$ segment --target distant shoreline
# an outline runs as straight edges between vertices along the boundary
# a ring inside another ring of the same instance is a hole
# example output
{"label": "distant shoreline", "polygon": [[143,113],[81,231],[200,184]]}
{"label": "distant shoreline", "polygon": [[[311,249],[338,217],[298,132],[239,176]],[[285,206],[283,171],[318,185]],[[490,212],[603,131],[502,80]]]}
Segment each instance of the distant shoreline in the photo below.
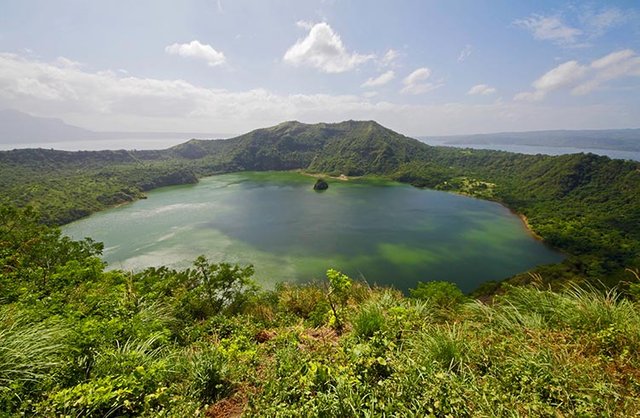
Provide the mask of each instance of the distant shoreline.
{"label": "distant shoreline", "polygon": [[349,176],[343,175],[345,174],[341,174],[338,176],[333,176],[325,174],[319,173],[311,173],[301,170],[295,170],[299,173],[303,175],[315,178],[329,178],[342,181],[348,181],[357,177]]}

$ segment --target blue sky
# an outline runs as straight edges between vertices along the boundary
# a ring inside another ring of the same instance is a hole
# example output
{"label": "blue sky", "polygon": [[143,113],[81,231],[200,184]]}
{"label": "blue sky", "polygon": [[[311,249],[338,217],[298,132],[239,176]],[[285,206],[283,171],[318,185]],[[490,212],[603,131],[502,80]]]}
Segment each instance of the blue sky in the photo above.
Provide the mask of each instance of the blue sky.
{"label": "blue sky", "polygon": [[72,124],[95,130],[188,131],[239,133],[293,119],[308,122],[372,119],[408,135],[436,135],[548,129],[587,129],[640,127],[640,5],[634,1],[580,2],[538,1],[362,1],[350,0],[303,1],[287,0],[261,1],[230,0],[166,1],[0,0],[0,108],[13,108],[38,116],[58,117]]}

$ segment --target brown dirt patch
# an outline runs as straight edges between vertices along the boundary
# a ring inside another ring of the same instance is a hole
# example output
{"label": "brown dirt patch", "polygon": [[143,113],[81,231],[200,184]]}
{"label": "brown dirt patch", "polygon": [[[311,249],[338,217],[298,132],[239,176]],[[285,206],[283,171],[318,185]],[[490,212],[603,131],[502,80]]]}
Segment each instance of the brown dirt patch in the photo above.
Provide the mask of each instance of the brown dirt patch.
{"label": "brown dirt patch", "polygon": [[276,336],[276,332],[264,329],[260,331],[254,336],[255,341],[259,343],[264,343],[272,339]]}
{"label": "brown dirt patch", "polygon": [[241,394],[237,393],[229,397],[223,399],[210,406],[206,411],[205,416],[211,418],[235,418],[241,416],[247,403],[246,397]]}

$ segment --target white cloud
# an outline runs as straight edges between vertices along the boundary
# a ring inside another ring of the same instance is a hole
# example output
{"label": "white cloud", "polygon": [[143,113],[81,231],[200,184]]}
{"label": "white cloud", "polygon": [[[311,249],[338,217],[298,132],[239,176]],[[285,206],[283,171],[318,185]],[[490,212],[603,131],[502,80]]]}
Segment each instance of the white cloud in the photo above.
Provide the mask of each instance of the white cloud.
{"label": "white cloud", "polygon": [[611,53],[599,59],[595,60],[590,64],[592,76],[591,79],[579,85],[572,90],[572,94],[578,95],[582,95],[590,93],[595,90],[608,81],[626,77],[640,77],[640,57],[633,50],[627,49]]}
{"label": "white cloud", "polygon": [[383,57],[381,61],[382,65],[386,66],[390,66],[393,65],[396,60],[400,55],[397,51],[393,49],[389,49],[385,54]]}
{"label": "white cloud", "polygon": [[400,92],[404,94],[409,94],[416,95],[423,94],[437,89],[443,86],[443,83],[424,83],[420,84],[410,85],[404,87]]}
{"label": "white cloud", "polygon": [[395,72],[390,70],[381,74],[377,77],[373,77],[366,80],[360,87],[374,87],[381,86],[386,84],[395,78]]}
{"label": "white cloud", "polygon": [[425,82],[431,75],[431,70],[426,67],[422,67],[415,70],[403,80],[404,86],[400,93],[417,95],[425,93],[436,89],[442,86],[444,83],[437,83]]}
{"label": "white cloud", "polygon": [[409,85],[416,84],[423,81],[427,79],[431,76],[431,70],[426,67],[422,67],[415,70],[404,79],[404,84]]}
{"label": "white cloud", "polygon": [[575,95],[582,95],[590,93],[608,81],[629,76],[640,77],[640,57],[632,50],[628,49],[611,53],[593,61],[588,65],[583,65],[574,60],[563,63],[549,71],[532,83],[535,91],[518,93],[514,98],[516,100],[539,101],[545,98],[549,92],[565,88],[573,87],[571,93]]}
{"label": "white cloud", "polygon": [[608,54],[608,55],[596,60],[591,63],[591,67],[597,69],[603,69],[614,65],[621,64],[626,61],[635,56],[636,54],[633,50],[627,49]]}
{"label": "white cloud", "polygon": [[326,121],[349,119],[371,119],[370,110],[378,115],[378,110],[396,106],[384,104],[372,104],[364,97],[353,95],[302,94],[279,95],[262,89],[235,92],[200,87],[183,80],[169,80],[149,79],[123,75],[114,71],[89,72],[81,68],[65,66],[58,62],[44,62],[27,59],[13,54],[0,54],[0,107],[14,108],[38,115],[62,117],[70,122],[93,129],[112,130],[198,130],[220,132],[243,132],[253,128],[269,125],[292,119]]}
{"label": "white cloud", "polygon": [[[309,123],[322,122],[334,122],[351,119],[362,120],[376,120],[386,126],[408,135],[434,135],[476,133],[515,130],[554,129],[595,129],[613,127],[634,127],[640,119],[640,110],[622,105],[602,105],[554,106],[499,102],[480,104],[455,103],[426,105],[412,105],[380,101],[361,95],[297,94],[276,94],[264,89],[233,91],[206,88],[181,80],[168,80],[141,78],[112,71],[90,71],[83,67],[66,66],[59,62],[45,62],[12,54],[0,54],[0,108],[13,108],[36,115],[61,118],[69,123],[96,130],[115,131],[146,131],[231,132],[240,133],[294,119]],[[428,79],[418,73],[412,80],[422,82]]]}
{"label": "white cloud", "polygon": [[632,16],[637,16],[636,12],[632,10],[624,11],[615,7],[607,7],[597,10],[590,5],[570,6],[568,16],[573,18],[573,25],[566,23],[560,14],[547,16],[538,14],[533,14],[526,18],[514,20],[513,25],[529,30],[535,39],[550,41],[564,47],[582,47],[589,46],[590,41],[603,35],[612,28],[619,26],[631,20]]}
{"label": "white cloud", "polygon": [[64,57],[58,57],[55,62],[61,67],[78,68],[82,67],[83,65],[82,63],[68,59]]}
{"label": "white cloud", "polygon": [[591,38],[601,36],[612,28],[622,24],[628,20],[628,15],[625,15],[624,12],[617,8],[612,7],[610,8],[606,8],[596,12],[588,9],[581,15],[580,19],[583,23],[586,31]]}
{"label": "white cloud", "polygon": [[307,30],[311,30],[315,24],[313,22],[302,20],[300,20],[296,22],[296,26],[303,29]]}
{"label": "white cloud", "polygon": [[471,88],[467,93],[469,95],[488,95],[496,93],[496,89],[485,84],[479,84],[472,87]]}
{"label": "white cloud", "polygon": [[226,59],[223,53],[216,50],[208,44],[201,44],[198,40],[194,40],[189,43],[180,44],[176,43],[170,45],[165,48],[165,53],[172,55],[176,55],[184,57],[198,59],[206,61],[209,66],[213,67],[221,65],[225,63]]}
{"label": "white cloud", "polygon": [[528,30],[532,33],[535,39],[552,41],[561,45],[567,45],[575,43],[578,36],[584,32],[579,29],[571,27],[563,23],[559,16],[545,16],[534,14],[526,18],[514,21],[515,25]]}
{"label": "white cloud", "polygon": [[471,45],[466,45],[460,52],[457,61],[461,63],[465,61],[471,54],[472,53],[472,49]]}
{"label": "white cloud", "polygon": [[[375,57],[374,55],[363,55],[356,53],[349,53],[343,43],[339,35],[326,23],[324,22],[315,24],[309,28],[309,34],[304,38],[299,40],[287,50],[283,58],[285,62],[296,66],[304,65],[316,68],[327,73],[339,73],[351,70],[355,68],[359,65]],[[305,25],[308,22],[298,22],[298,26]]]}
{"label": "white cloud", "polygon": [[546,92],[538,90],[531,92],[522,92],[518,93],[514,96],[514,100],[517,101],[527,101],[531,102],[540,101],[546,97]]}
{"label": "white cloud", "polygon": [[534,92],[525,92],[517,94],[514,98],[515,100],[538,101],[544,99],[549,92],[565,87],[577,84],[583,78],[587,71],[587,67],[580,65],[577,61],[573,60],[559,65],[546,73],[532,83],[535,90]]}
{"label": "white cloud", "polygon": [[587,69],[576,61],[572,60],[559,65],[546,73],[538,79],[532,84],[535,89],[541,91],[549,92],[575,83],[585,75]]}

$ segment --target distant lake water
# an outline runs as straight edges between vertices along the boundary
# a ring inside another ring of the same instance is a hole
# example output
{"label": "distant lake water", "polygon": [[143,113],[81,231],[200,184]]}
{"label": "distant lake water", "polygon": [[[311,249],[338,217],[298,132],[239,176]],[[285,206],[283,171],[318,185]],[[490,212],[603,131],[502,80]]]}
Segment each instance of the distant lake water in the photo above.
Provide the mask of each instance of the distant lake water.
{"label": "distant lake water", "polygon": [[614,159],[622,159],[640,161],[640,152],[603,149],[589,148],[565,147],[536,146],[528,145],[492,144],[453,144],[435,140],[423,139],[424,142],[430,145],[463,148],[482,149],[504,151],[518,153],[535,155],[535,154],[558,155],[581,153],[591,153],[599,155],[607,156]]}
{"label": "distant lake water", "polygon": [[378,180],[330,181],[328,191],[316,192],[311,189],[316,179],[292,172],[252,172],[213,176],[202,179],[198,184],[163,188],[148,193],[148,199],[101,212],[63,227],[63,232],[75,238],[91,237],[105,244],[104,259],[111,267],[136,270],[159,265],[186,267],[201,253],[216,262],[254,264],[257,281],[267,288],[278,282],[304,282],[322,278],[327,268],[336,268],[355,278],[363,278],[372,284],[393,285],[403,290],[414,287],[418,281],[443,280],[455,282],[465,291],[471,291],[485,281],[505,278],[538,265],[560,261],[563,257],[532,237],[517,216],[499,204],[443,192],[419,189],[406,185]]}
{"label": "distant lake water", "polygon": [[83,141],[77,141],[35,142],[9,143],[0,143],[0,150],[7,150],[27,148],[36,148],[51,149],[67,151],[77,151],[118,150],[123,149],[130,150],[134,149],[141,150],[150,150],[163,149],[186,142],[189,138],[178,137],[174,138],[168,138],[136,138],[128,139],[124,138],[116,139],[94,139]]}

